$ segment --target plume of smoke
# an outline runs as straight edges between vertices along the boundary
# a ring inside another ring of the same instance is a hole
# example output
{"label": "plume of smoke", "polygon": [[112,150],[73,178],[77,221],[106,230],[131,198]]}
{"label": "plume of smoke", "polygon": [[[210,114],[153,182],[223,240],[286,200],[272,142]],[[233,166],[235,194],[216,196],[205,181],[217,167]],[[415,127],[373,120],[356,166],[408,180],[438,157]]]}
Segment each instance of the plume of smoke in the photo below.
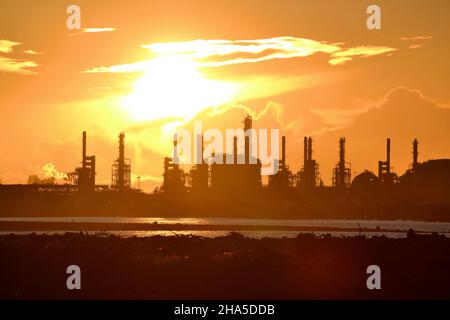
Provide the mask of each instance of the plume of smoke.
{"label": "plume of smoke", "polygon": [[30,175],[28,179],[28,184],[54,184],[58,181],[62,180],[67,181],[69,178],[67,174],[60,172],[56,169],[55,165],[51,163],[46,163],[48,164],[43,165],[41,169],[38,169],[38,173],[36,174]]}
{"label": "plume of smoke", "polygon": [[47,179],[52,178],[56,180],[66,180],[68,179],[68,175],[65,173],[60,172],[56,169],[55,165],[51,163],[46,163],[48,164],[43,165],[41,169],[40,168],[40,173]]}

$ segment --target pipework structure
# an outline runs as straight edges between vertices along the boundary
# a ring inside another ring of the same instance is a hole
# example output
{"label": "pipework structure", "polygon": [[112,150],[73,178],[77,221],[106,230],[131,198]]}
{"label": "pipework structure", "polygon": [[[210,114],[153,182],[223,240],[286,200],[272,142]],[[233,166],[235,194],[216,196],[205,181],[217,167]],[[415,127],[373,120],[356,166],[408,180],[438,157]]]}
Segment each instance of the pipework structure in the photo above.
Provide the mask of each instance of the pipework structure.
{"label": "pipework structure", "polygon": [[312,158],[313,150],[312,146],[313,142],[312,137],[304,137],[304,164],[302,168],[298,174],[298,186],[302,189],[309,191],[313,190],[316,186],[320,185],[320,179],[319,168],[318,164],[315,159]]}
{"label": "pipework structure", "polygon": [[339,141],[339,162],[335,167],[333,171],[333,179],[332,177],[333,187],[339,190],[348,190],[351,185],[351,164],[345,161],[345,137],[341,137]]}
{"label": "pipework structure", "polygon": [[[242,156],[238,150],[237,141],[238,143],[237,137],[233,137],[233,155],[222,154],[223,159],[223,163],[212,163],[210,166],[210,188],[212,192],[216,194],[241,195],[249,195],[253,194],[262,187],[261,166],[261,161],[251,154],[253,140],[252,142],[249,135],[245,134],[244,159],[244,164],[238,164],[238,157]],[[252,128],[252,117],[247,115],[244,120],[244,132],[249,132]],[[227,157],[233,156],[233,163],[227,163]]]}
{"label": "pipework structure", "polygon": [[119,156],[117,160],[115,160],[112,166],[112,187],[116,190],[120,192],[131,189],[131,160],[126,158],[125,157],[125,135],[123,131],[119,135]]}
{"label": "pipework structure", "polygon": [[95,156],[87,156],[87,138],[86,131],[83,131],[82,136],[82,167],[76,168],[75,173],[75,181],[78,186],[78,191],[83,193],[86,192],[95,192],[95,173],[96,175],[95,166]]}
{"label": "pipework structure", "polygon": [[386,161],[379,161],[378,164],[378,178],[382,185],[391,185],[395,183],[396,181],[396,174],[392,173],[391,170],[391,139],[387,137],[386,144]]}
{"label": "pipework structure", "polygon": [[173,154],[173,158],[165,157],[164,162],[164,169],[162,190],[166,193],[170,193],[174,192],[176,193],[185,191],[185,183],[186,181],[184,171],[180,168],[179,164],[178,153],[178,138],[177,134],[174,135],[173,146],[174,150]]}
{"label": "pipework structure", "polygon": [[276,174],[269,176],[269,187],[277,188],[280,189],[284,189],[292,186],[292,181],[293,177],[292,173],[289,169],[289,166],[286,165],[286,137],[282,135],[282,142],[281,159],[278,164],[278,170]]}

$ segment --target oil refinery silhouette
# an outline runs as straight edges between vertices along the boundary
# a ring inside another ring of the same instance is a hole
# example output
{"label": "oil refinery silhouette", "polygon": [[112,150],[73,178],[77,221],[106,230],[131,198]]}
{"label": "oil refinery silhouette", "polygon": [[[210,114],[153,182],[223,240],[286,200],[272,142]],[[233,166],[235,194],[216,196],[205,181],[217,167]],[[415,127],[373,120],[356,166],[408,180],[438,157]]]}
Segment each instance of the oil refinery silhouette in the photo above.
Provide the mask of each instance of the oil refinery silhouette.
{"label": "oil refinery silhouette", "polygon": [[[0,215],[5,216],[147,216],[259,218],[322,218],[345,219],[408,219],[450,221],[450,159],[442,159],[419,162],[419,144],[416,138],[412,144],[412,162],[409,168],[401,177],[392,171],[390,154],[391,140],[386,141],[386,159],[379,161],[377,175],[367,170],[352,179],[351,164],[346,160],[345,151],[346,141],[343,136],[338,142],[338,161],[332,173],[332,186],[326,186],[321,182],[318,162],[313,157],[313,141],[311,137],[304,137],[303,165],[298,173],[292,172],[286,162],[286,138],[282,136],[282,147],[278,173],[269,177],[267,186],[262,183],[260,159],[250,159],[250,137],[245,137],[245,160],[244,164],[210,163],[202,159],[201,163],[195,165],[187,172],[173,158],[165,157],[164,162],[163,184],[150,194],[131,187],[131,160],[125,157],[125,133],[119,134],[119,156],[112,166],[111,185],[96,185],[96,157],[87,155],[87,134],[82,132],[82,165],[68,175],[68,181],[62,184],[30,178],[29,184],[0,184]],[[244,121],[244,130],[252,129],[252,118],[248,115]],[[237,139],[235,137],[233,158],[237,159]],[[203,147],[203,136],[196,136],[197,142]],[[173,149],[177,149],[177,141],[175,137]],[[231,155],[223,154],[224,158]]]}

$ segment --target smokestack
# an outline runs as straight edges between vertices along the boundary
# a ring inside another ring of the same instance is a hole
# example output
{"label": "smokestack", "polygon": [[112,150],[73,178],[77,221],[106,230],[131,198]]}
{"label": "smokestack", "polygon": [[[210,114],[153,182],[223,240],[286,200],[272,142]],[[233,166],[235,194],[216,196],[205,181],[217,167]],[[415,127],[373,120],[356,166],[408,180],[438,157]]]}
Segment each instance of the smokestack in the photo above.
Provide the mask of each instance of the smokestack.
{"label": "smokestack", "polygon": [[252,128],[252,117],[248,115],[247,116],[244,120],[244,131],[246,131]]}
{"label": "smokestack", "polygon": [[125,148],[124,140],[125,136],[124,132],[121,132],[119,136],[119,161],[124,162],[125,156],[124,148]]}
{"label": "smokestack", "polygon": [[286,159],[285,155],[286,149],[286,141],[285,136],[282,136],[282,155],[281,166],[283,170],[285,170],[286,164]]}
{"label": "smokestack", "polygon": [[247,134],[247,130],[253,129],[252,128],[252,117],[248,115],[247,116],[244,120],[244,131],[246,135],[245,136],[245,164],[246,164],[250,163],[249,158],[250,160],[250,139],[248,135]]}
{"label": "smokestack", "polygon": [[234,164],[237,164],[237,138],[236,135],[233,139],[233,152],[234,160]]}
{"label": "smokestack", "polygon": [[203,156],[204,150],[204,144],[203,133],[200,138],[201,140],[201,164],[205,163],[204,162]]}
{"label": "smokestack", "polygon": [[418,163],[418,140],[416,139],[414,139],[413,144],[413,169],[415,169]]}
{"label": "smokestack", "polygon": [[245,164],[249,164],[250,162],[250,144],[249,137],[247,136],[245,136]]}
{"label": "smokestack", "polygon": [[345,138],[343,137],[341,137],[339,143],[339,159],[340,164],[345,164]]}
{"label": "smokestack", "polygon": [[177,141],[178,137],[176,133],[174,134],[173,147],[173,161],[176,165],[177,164],[179,163],[178,154],[177,145]]}
{"label": "smokestack", "polygon": [[124,178],[125,172],[125,156],[124,147],[125,149],[124,141],[125,135],[122,131],[119,135],[119,148],[118,169],[118,182],[117,180],[119,191],[121,191],[124,189],[125,181],[125,176]]}
{"label": "smokestack", "polygon": [[312,139],[310,136],[308,139],[308,161],[311,161],[312,159]]}
{"label": "smokestack", "polygon": [[344,187],[345,173],[345,138],[341,137],[339,141],[339,162],[338,167],[337,184],[338,187]]}
{"label": "smokestack", "polygon": [[86,135],[86,131],[83,131],[82,136],[82,167],[85,168],[86,166]]}
{"label": "smokestack", "polygon": [[387,172],[389,175],[390,171],[390,166],[391,168],[390,161],[390,150],[391,142],[390,138],[387,138],[387,146],[386,144],[387,152],[386,162],[387,168]]}
{"label": "smokestack", "polygon": [[306,170],[308,159],[308,141],[307,137],[304,137],[304,167]]}

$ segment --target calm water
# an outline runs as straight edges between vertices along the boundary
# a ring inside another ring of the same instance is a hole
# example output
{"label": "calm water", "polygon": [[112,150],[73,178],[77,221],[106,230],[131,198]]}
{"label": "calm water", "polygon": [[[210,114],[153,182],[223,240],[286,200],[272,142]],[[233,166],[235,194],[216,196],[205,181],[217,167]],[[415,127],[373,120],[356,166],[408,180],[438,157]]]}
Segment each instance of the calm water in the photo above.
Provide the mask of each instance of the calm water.
{"label": "calm water", "polygon": [[[406,236],[406,231],[411,228],[418,232],[429,233],[436,232],[450,237],[450,223],[413,221],[355,220],[319,220],[251,219],[206,218],[171,218],[149,217],[145,218],[97,217],[45,217],[5,218],[1,217],[0,221],[17,221],[62,222],[82,222],[127,223],[147,223],[182,224],[240,225],[260,225],[312,227],[329,227],[352,228],[358,229],[359,227],[374,229],[378,227],[381,229],[395,231],[400,230],[400,232],[362,232],[361,234],[368,236],[378,236],[384,234],[389,237],[400,238]],[[229,231],[119,231],[109,231],[105,233],[120,235],[125,237],[136,236],[169,235],[196,235],[208,237],[214,237],[226,235]],[[298,235],[299,231],[267,231],[243,231],[240,233],[253,238],[272,237],[276,238],[289,237],[294,237]],[[317,235],[327,234],[328,233],[334,236],[351,236],[358,235],[360,232],[330,232],[313,232]],[[66,231],[62,230],[54,232],[35,232],[42,234],[64,233]],[[13,232],[17,234],[26,234],[31,232]],[[12,232],[0,232],[0,234],[8,234]],[[240,231],[237,227],[236,231]],[[89,232],[93,234],[96,232]]]}

